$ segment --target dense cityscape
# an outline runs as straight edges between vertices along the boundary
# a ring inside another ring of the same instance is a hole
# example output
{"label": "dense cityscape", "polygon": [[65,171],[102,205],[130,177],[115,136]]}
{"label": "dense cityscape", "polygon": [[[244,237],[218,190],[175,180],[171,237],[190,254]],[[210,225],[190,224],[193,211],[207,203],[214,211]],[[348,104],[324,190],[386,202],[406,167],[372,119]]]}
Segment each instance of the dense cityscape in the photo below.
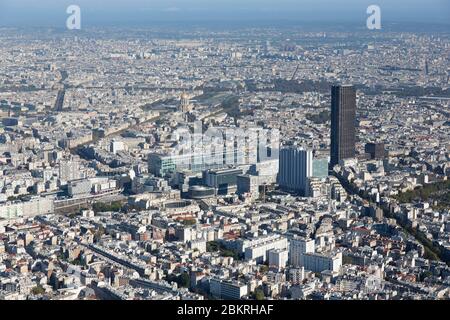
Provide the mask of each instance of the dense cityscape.
{"label": "dense cityscape", "polygon": [[221,299],[267,300],[429,300],[450,299],[450,32],[446,31],[359,30],[300,28],[279,26],[219,29],[183,28],[84,29],[74,32],[55,29],[0,28],[0,300],[198,300]]}

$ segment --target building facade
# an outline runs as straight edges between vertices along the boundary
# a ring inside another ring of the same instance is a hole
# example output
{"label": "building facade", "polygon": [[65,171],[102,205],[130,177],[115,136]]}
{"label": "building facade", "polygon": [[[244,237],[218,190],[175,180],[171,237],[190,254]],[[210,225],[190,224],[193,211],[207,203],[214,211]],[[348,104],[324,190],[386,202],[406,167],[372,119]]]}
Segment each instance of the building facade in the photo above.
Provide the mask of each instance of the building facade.
{"label": "building facade", "polygon": [[365,146],[365,152],[369,154],[371,159],[383,159],[385,156],[385,148],[384,143],[367,143]]}
{"label": "building facade", "polygon": [[311,253],[307,253],[300,255],[300,266],[308,270],[315,272],[321,272],[327,270],[331,271],[335,273],[339,271],[342,265],[342,253],[339,252],[334,254],[331,253],[327,254]]}
{"label": "building facade", "polygon": [[355,132],[356,114],[356,92],[353,86],[345,85],[347,86],[333,86],[331,94],[331,139],[330,166],[331,168],[338,164],[340,160],[355,157],[355,148],[356,136]]}
{"label": "building facade", "polygon": [[311,150],[307,150],[297,147],[288,147],[284,148],[281,148],[280,153],[279,172],[278,177],[278,183],[281,188],[290,191],[305,193],[307,186],[307,179],[313,175],[313,154]]}
{"label": "building facade", "polygon": [[221,299],[228,299],[237,300],[244,296],[248,294],[248,289],[247,285],[236,282],[229,281],[220,279],[212,278],[210,281],[210,292],[213,297]]}
{"label": "building facade", "polygon": [[289,252],[290,264],[294,266],[295,267],[301,266],[300,257],[302,254],[309,253],[314,253],[315,251],[315,241],[312,239],[305,239],[300,238],[296,239],[291,239],[289,242]]}

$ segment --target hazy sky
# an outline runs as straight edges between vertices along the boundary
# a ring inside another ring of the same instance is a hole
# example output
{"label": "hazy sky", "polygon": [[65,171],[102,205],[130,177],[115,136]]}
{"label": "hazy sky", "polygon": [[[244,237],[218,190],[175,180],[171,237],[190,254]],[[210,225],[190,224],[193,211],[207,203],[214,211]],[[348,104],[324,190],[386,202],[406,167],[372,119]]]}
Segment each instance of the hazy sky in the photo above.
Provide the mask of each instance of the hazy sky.
{"label": "hazy sky", "polygon": [[207,21],[263,21],[286,20],[300,22],[320,21],[333,22],[364,22],[367,17],[366,10],[369,5],[376,4],[381,6],[382,20],[392,22],[427,22],[450,23],[450,0],[0,0],[0,25],[64,26],[67,18],[66,9],[71,4],[80,5],[82,16],[82,24],[86,26],[102,24],[129,23],[139,24],[166,21],[198,22]]}

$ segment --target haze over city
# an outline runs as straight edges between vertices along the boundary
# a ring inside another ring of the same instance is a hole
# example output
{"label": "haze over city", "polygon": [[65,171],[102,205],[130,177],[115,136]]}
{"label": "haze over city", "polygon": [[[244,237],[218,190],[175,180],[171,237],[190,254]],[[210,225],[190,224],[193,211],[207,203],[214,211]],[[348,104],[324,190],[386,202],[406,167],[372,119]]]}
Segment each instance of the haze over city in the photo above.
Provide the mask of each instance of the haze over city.
{"label": "haze over city", "polygon": [[42,0],[38,1],[28,0],[1,0],[0,5],[0,25],[31,26],[50,26],[57,27],[65,24],[65,9],[70,5],[75,4],[82,8],[84,22],[86,26],[99,25],[132,25],[153,24],[163,22],[181,22],[198,23],[215,22],[266,23],[275,21],[279,23],[321,22],[325,23],[346,22],[359,23],[365,21],[364,13],[369,5],[376,4],[383,8],[383,17],[387,22],[436,23],[449,23],[450,7],[446,0],[381,0],[377,1],[367,0],[344,0],[340,1],[330,0],[247,0],[243,1],[231,0],[134,0],[127,1],[117,0],[107,0],[103,1],[95,0]]}

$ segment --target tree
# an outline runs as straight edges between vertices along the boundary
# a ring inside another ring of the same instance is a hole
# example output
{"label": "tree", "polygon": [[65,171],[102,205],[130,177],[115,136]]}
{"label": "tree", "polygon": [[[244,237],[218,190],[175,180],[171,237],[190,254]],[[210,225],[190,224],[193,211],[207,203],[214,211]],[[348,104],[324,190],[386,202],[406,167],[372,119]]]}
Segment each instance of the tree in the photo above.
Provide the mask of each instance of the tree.
{"label": "tree", "polygon": [[265,296],[263,290],[261,288],[257,288],[255,291],[255,299],[258,300],[264,300],[265,298]]}
{"label": "tree", "polygon": [[115,201],[110,204],[99,202],[94,203],[92,206],[92,208],[95,213],[100,212],[106,212],[110,211],[115,212],[119,212],[122,208],[122,203],[119,201]]}
{"label": "tree", "polygon": [[241,257],[239,253],[235,250],[226,249],[225,247],[216,241],[210,241],[208,242],[207,243],[207,251],[210,252],[215,252],[219,251],[219,254],[224,257],[232,257],[236,260],[239,260]]}
{"label": "tree", "polygon": [[190,278],[188,274],[187,273],[183,273],[177,276],[173,274],[171,274],[166,277],[166,281],[171,282],[176,282],[179,287],[184,287],[189,288],[190,284]]}
{"label": "tree", "polygon": [[194,219],[187,219],[182,221],[183,225],[187,226],[191,226],[196,224],[196,220]]}
{"label": "tree", "polygon": [[38,295],[43,294],[45,293],[45,289],[40,285],[38,285],[33,288],[32,289],[31,291],[33,295]]}
{"label": "tree", "polygon": [[426,270],[428,271],[425,271],[419,274],[419,281],[423,282],[427,277],[431,277],[433,275],[430,271]]}
{"label": "tree", "polygon": [[269,271],[269,267],[266,265],[261,265],[260,270],[261,273],[267,273]]}
{"label": "tree", "polygon": [[221,256],[226,257],[235,257],[235,253],[231,250],[226,249],[222,249],[221,252]]}
{"label": "tree", "polygon": [[178,278],[178,282],[177,282],[180,287],[184,287],[188,288],[190,285],[190,278],[188,274],[186,273],[182,273]]}
{"label": "tree", "polygon": [[206,247],[208,252],[215,252],[219,250],[219,246],[217,242],[215,241],[209,241],[208,243],[207,241]]}

